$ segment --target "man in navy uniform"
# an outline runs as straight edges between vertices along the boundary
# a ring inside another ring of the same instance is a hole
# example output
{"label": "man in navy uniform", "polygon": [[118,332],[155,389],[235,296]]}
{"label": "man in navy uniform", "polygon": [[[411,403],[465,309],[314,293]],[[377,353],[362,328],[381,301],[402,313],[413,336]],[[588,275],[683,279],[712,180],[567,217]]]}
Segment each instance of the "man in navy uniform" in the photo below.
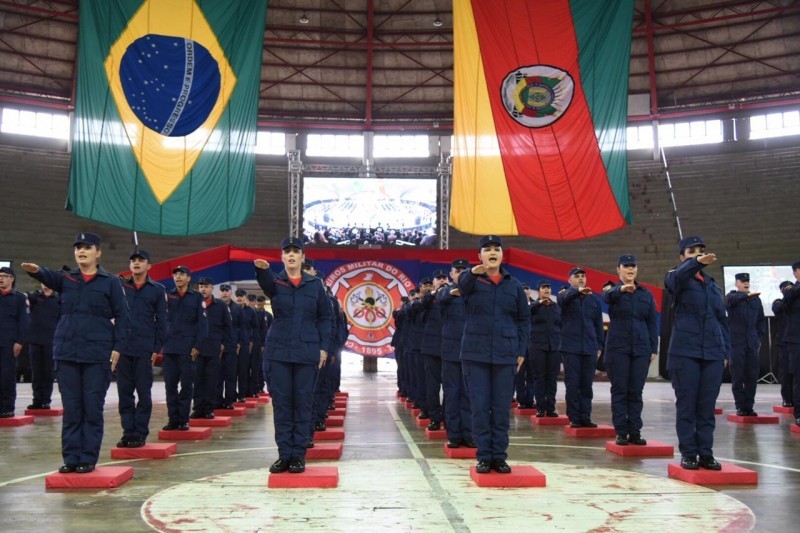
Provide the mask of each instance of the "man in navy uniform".
{"label": "man in navy uniform", "polygon": [[725,301],[731,338],[731,351],[730,366],[732,381],[732,389],[738,416],[758,416],[753,409],[759,373],[759,354],[761,342],[766,332],[766,321],[759,292],[750,291],[750,273],[736,273],[735,278],[736,290],[726,295]]}
{"label": "man in navy uniform", "polygon": [[569,271],[569,286],[560,291],[557,298],[562,314],[562,332],[560,346],[564,365],[567,407],[567,415],[573,428],[593,428],[598,426],[591,421],[593,390],[592,390],[597,360],[601,354],[603,338],[603,322],[600,302],[587,285],[585,269],[576,267]]}
{"label": "man in navy uniform", "polygon": [[537,411],[537,417],[557,417],[556,405],[557,377],[561,362],[559,347],[561,340],[561,326],[562,322],[560,305],[551,299],[551,285],[549,281],[542,279],[537,284],[538,298],[531,303],[531,331],[528,349],[527,365],[534,379],[535,400]]}
{"label": "man in navy uniform", "polygon": [[77,269],[54,271],[29,262],[21,265],[34,278],[60,293],[60,317],[54,337],[54,357],[64,411],[62,426],[62,455],[64,463],[59,469],[60,473],[89,473],[94,471],[102,442],[104,425],[103,406],[108,388],[129,331],[128,309],[120,280],[100,267],[101,237],[92,233],[81,233],[76,236],[73,246]]}
{"label": "man in navy uniform", "polygon": [[431,278],[421,278],[417,291],[412,299],[409,312],[410,322],[409,340],[411,346],[412,378],[416,386],[413,407],[421,410],[418,419],[428,419],[424,360],[421,351],[424,334],[424,310],[422,306],[422,299],[426,292],[430,291],[432,287]]}
{"label": "man in navy uniform", "polygon": [[402,310],[404,305],[408,302],[408,296],[401,296],[401,306],[396,309],[391,313],[394,320],[394,332],[392,337],[391,344],[395,351],[395,359],[397,366],[397,386],[399,395],[403,397],[408,396],[405,380],[405,369],[404,367],[406,363],[404,353],[404,329],[406,326],[405,317]]}
{"label": "man in navy uniform", "polygon": [[457,286],[458,279],[462,272],[469,268],[469,262],[465,259],[456,259],[451,264],[450,276],[453,284],[443,284],[435,294],[441,310],[442,324],[442,385],[444,393],[444,414],[447,437],[446,445],[450,448],[458,448],[462,446],[472,448],[476,447],[472,434],[472,425],[470,403],[464,380],[460,358],[461,346],[466,319],[466,312],[464,300],[460,295]]}
{"label": "man in navy uniform", "polygon": [[275,316],[267,309],[267,298],[261,294],[257,298],[257,306],[259,310],[263,314],[264,322],[263,320],[264,328],[261,336],[262,342],[262,346],[261,355],[258,360],[258,367],[250,370],[257,376],[256,383],[256,391],[261,393],[265,389],[267,378],[267,373],[264,369],[269,367],[264,364],[265,360],[263,356],[265,350],[266,338]]}
{"label": "man in navy uniform", "polygon": [[[791,361],[788,346],[785,339],[786,335],[787,317],[783,306],[784,304],[783,299],[780,298],[773,301],[772,308],[775,319],[775,334],[774,345],[778,351],[779,359],[779,376],[781,387],[782,407],[793,407],[793,375],[791,365]],[[789,281],[782,281],[779,286],[779,290],[783,293],[785,289],[794,285]]]}
{"label": "man in navy uniform", "polygon": [[257,328],[254,332],[253,339],[253,349],[250,356],[249,383],[248,388],[249,396],[253,397],[257,397],[262,388],[261,382],[262,370],[262,363],[264,346],[264,342],[266,335],[266,313],[263,309],[263,305],[259,303],[257,295],[248,295],[248,302],[255,312]]}
{"label": "man in navy uniform", "polygon": [[421,354],[423,358],[425,367],[425,394],[430,422],[427,428],[432,431],[440,430],[443,417],[440,395],[442,387],[442,359],[441,355],[442,329],[441,311],[438,303],[435,298],[436,291],[448,282],[448,277],[444,270],[437,270],[432,274],[433,279],[432,290],[424,294],[422,301],[424,330],[421,348]]}
{"label": "man in navy uniform", "polygon": [[713,456],[713,435],[715,427],[714,409],[721,385],[724,362],[730,355],[730,336],[722,293],[715,280],[704,272],[704,268],[716,262],[716,254],[705,252],[705,244],[700,236],[690,236],[681,240],[679,246],[681,264],[666,274],[665,286],[673,298],[675,314],[669,348],[667,366],[676,398],[676,427],[681,455],[681,465],[684,469],[695,470],[701,467],[710,470],[721,470],[721,466]]}
{"label": "man in navy uniform", "polygon": [[244,344],[250,344],[245,339],[242,308],[231,297],[232,287],[228,284],[220,284],[221,299],[228,306],[231,316],[231,349],[224,352],[220,363],[220,370],[217,385],[217,407],[224,409],[233,409],[233,404],[236,400],[236,390],[238,355]]}
{"label": "man in navy uniform", "polygon": [[53,390],[53,339],[59,316],[59,298],[57,293],[41,283],[41,290],[33,292],[28,295],[30,310],[30,327],[28,335],[28,347],[32,376],[32,383],[33,401],[27,408],[32,410],[43,409],[50,409],[51,398]]}
{"label": "man in navy uniform", "polygon": [[244,332],[246,340],[239,352],[237,366],[237,385],[238,391],[237,400],[242,403],[250,394],[250,359],[252,351],[255,349],[254,339],[258,334],[258,325],[257,316],[254,308],[250,304],[248,296],[244,289],[236,289],[236,302],[241,306],[243,313]]}
{"label": "man in navy uniform", "polygon": [[[145,250],[134,250],[130,257],[129,266],[132,276],[123,283],[130,319],[130,332],[126,343],[122,346],[120,358],[117,365],[117,386],[119,398],[119,410],[123,435],[117,446],[134,448],[143,446],[149,433],[149,426],[152,410],[151,390],[153,383],[153,365],[158,354],[162,348],[166,333],[166,292],[163,286],[152,281],[148,274],[151,267],[150,254]],[[138,397],[138,405],[135,400],[134,391]]]}
{"label": "man in navy uniform", "polygon": [[173,271],[173,280],[176,288],[167,292],[168,313],[167,322],[167,334],[163,348],[163,367],[169,422],[162,428],[166,430],[189,430],[189,417],[195,377],[195,361],[200,353],[200,341],[208,334],[202,295],[190,287],[191,271],[187,266],[178,266]]}
{"label": "man in navy uniform", "polygon": [[199,291],[203,298],[207,327],[207,332],[200,341],[200,352],[195,363],[194,402],[194,409],[189,418],[213,419],[216,400],[217,385],[220,372],[220,360],[225,351],[231,352],[235,351],[231,336],[232,325],[229,307],[222,300],[213,297],[213,279],[204,276],[199,279],[198,284]]}
{"label": "man in navy uniform", "polygon": [[790,358],[793,377],[793,399],[794,413],[796,425],[800,426],[800,261],[791,264],[796,283],[784,286],[783,290],[783,307],[787,321],[785,333],[785,340]]}
{"label": "man in navy uniform", "polygon": [[[534,407],[535,390],[535,386],[533,374],[530,370],[532,366],[528,349],[526,347],[525,362],[515,376],[515,396],[519,407],[525,409],[530,409]],[[529,307],[532,302],[532,291],[528,283],[521,283],[527,299]]]}
{"label": "man in navy uniform", "polygon": [[26,339],[29,322],[29,316],[26,296],[14,289],[15,279],[15,273],[11,267],[1,267],[0,272],[0,418],[9,418],[14,416],[16,395],[16,361],[21,352],[24,343]]}

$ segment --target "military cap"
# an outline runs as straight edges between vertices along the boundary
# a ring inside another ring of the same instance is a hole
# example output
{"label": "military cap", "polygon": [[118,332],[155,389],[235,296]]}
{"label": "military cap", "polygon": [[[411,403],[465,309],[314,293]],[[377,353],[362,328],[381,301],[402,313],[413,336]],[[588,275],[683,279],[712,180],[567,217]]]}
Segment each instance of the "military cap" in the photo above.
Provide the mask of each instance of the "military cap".
{"label": "military cap", "polygon": [[430,277],[424,277],[420,280],[419,284],[420,286],[423,285],[432,283],[432,281]]}
{"label": "military cap", "polygon": [[16,276],[14,270],[9,266],[3,266],[5,267],[0,267],[0,273],[4,273],[10,276],[15,278]]}
{"label": "military cap", "polygon": [[191,272],[189,268],[185,266],[176,266],[172,271],[173,275],[174,274],[178,272],[182,272],[188,275],[191,275]]}
{"label": "military cap", "polygon": [[307,267],[314,267],[314,262],[311,258],[305,257],[303,261],[302,266]]}
{"label": "military cap", "polygon": [[266,302],[266,297],[262,295],[260,296],[258,296],[257,299],[258,302]]}
{"label": "military cap", "polygon": [[522,288],[525,290],[529,290],[530,288],[530,284],[528,283],[522,283]]}
{"label": "military cap", "polygon": [[737,281],[748,282],[750,281],[750,277],[749,273],[739,273],[735,274],[735,280]]}
{"label": "military cap", "polygon": [[444,270],[440,269],[437,270],[432,273],[432,276],[434,279],[443,277],[446,278],[448,277]]}
{"label": "military cap", "polygon": [[482,237],[479,241],[479,250],[486,246],[490,244],[496,244],[502,247],[502,240],[500,236],[494,235],[487,235]]}
{"label": "military cap", "polygon": [[249,294],[248,296],[247,294],[247,300],[252,302],[253,301],[257,301],[257,296],[253,294]]}
{"label": "military cap", "polygon": [[86,244],[95,246],[100,247],[101,242],[101,238],[98,234],[85,232],[76,235],[73,247],[79,244]]}
{"label": "military cap", "polygon": [[690,248],[696,246],[701,246],[705,247],[702,237],[698,236],[688,236],[680,241],[679,246],[679,252],[682,253],[685,249]]}
{"label": "military cap", "polygon": [[574,275],[580,273],[584,273],[585,275],[585,270],[581,267],[580,266],[576,266],[569,271],[569,275],[570,277]]}
{"label": "military cap", "polygon": [[151,260],[149,252],[145,250],[141,249],[134,249],[129,258],[131,260],[137,257],[141,258],[149,262]]}
{"label": "military cap", "polygon": [[199,278],[198,283],[200,285],[214,285],[213,279],[212,278],[207,276],[204,276]]}
{"label": "military cap", "polygon": [[468,269],[469,267],[469,263],[466,259],[461,258],[454,260],[451,264],[451,268],[459,268]]}
{"label": "military cap", "polygon": [[296,237],[286,237],[281,243],[281,249],[284,250],[290,247],[296,247],[302,251],[304,248],[304,244],[302,240]]}
{"label": "military cap", "polygon": [[618,265],[637,265],[637,259],[635,255],[629,254],[625,254],[620,256],[618,261]]}
{"label": "military cap", "polygon": [[543,287],[551,287],[551,282],[548,280],[544,279],[540,279],[537,283],[537,290],[542,288]]}
{"label": "military cap", "polygon": [[230,284],[224,283],[225,284],[221,284],[219,288],[220,290],[221,291],[230,291],[232,288]]}
{"label": "military cap", "polygon": [[247,294],[246,290],[242,289],[237,289],[235,292],[235,296],[246,296]]}
{"label": "military cap", "polygon": [[786,287],[789,286],[793,286],[793,283],[789,281],[782,281],[779,286],[779,290],[783,291],[782,290]]}

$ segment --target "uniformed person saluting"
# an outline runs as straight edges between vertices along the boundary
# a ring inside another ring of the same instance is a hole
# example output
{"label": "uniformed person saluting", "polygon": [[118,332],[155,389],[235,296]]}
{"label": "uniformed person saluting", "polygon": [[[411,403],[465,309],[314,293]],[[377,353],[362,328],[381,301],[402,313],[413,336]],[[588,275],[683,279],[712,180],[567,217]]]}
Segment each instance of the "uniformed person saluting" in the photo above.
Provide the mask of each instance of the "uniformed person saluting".
{"label": "uniformed person saluting", "polygon": [[615,285],[604,290],[603,297],[609,308],[610,321],[606,338],[604,354],[606,369],[611,382],[612,419],[616,434],[616,444],[621,445],[647,445],[640,433],[643,426],[641,416],[643,406],[642,393],[651,361],[655,359],[658,348],[658,338],[655,301],[650,291],[636,282],[638,268],[635,256],[628,254],[619,257],[617,270],[620,279]]}
{"label": "uniformed person saluting", "polygon": [[53,390],[53,340],[59,317],[59,298],[57,293],[42,283],[41,290],[30,293],[28,297],[30,312],[30,327],[28,333],[28,347],[32,378],[32,386],[33,398],[32,403],[27,408],[32,410],[43,409],[49,409]]}
{"label": "uniformed person saluting", "polygon": [[480,264],[462,272],[458,278],[459,293],[464,297],[466,306],[466,321],[461,348],[461,360],[471,406],[473,436],[477,444],[477,473],[487,473],[493,470],[499,473],[511,473],[511,468],[506,461],[509,438],[509,407],[514,391],[515,373],[523,363],[530,330],[530,311],[522,285],[502,267],[503,251],[501,237],[490,235],[480,238],[478,256]]}
{"label": "uniformed person saluting", "polygon": [[74,251],[77,269],[54,271],[29,262],[21,266],[34,278],[60,293],[60,317],[54,339],[54,358],[64,411],[62,426],[62,454],[64,462],[59,473],[89,473],[95,469],[103,436],[103,407],[112,372],[117,366],[121,349],[125,344],[129,332],[128,309],[120,280],[100,267],[99,262],[102,254],[100,236],[93,233],[82,233],[75,236]]}
{"label": "uniformed person saluting", "polygon": [[787,321],[785,333],[785,340],[789,354],[793,376],[793,400],[795,423],[800,427],[800,261],[791,264],[796,283],[783,287],[783,308]]}
{"label": "uniformed person saluting", "polygon": [[757,416],[754,406],[759,370],[759,354],[761,342],[766,332],[766,320],[759,292],[750,291],[750,273],[736,273],[735,278],[736,290],[727,294],[725,300],[731,339],[731,349],[730,368],[732,380],[732,389],[738,416]]}
{"label": "uniformed person saluting", "polygon": [[560,306],[551,297],[551,283],[546,280],[540,280],[537,284],[538,298],[530,304],[531,318],[531,328],[527,363],[534,380],[535,400],[538,418],[547,417],[559,417],[556,408],[557,378],[561,363],[561,356],[559,350],[562,318]]}
{"label": "uniformed person saluting", "polygon": [[432,290],[424,294],[422,301],[424,312],[423,320],[424,324],[423,340],[421,346],[421,352],[425,366],[425,387],[426,401],[430,422],[427,428],[432,431],[440,430],[443,417],[442,408],[440,397],[442,386],[442,359],[441,355],[442,329],[441,311],[438,303],[435,298],[436,291],[448,282],[447,274],[442,270],[437,270],[432,274],[433,280]]}
{"label": "uniformed person saluting", "polygon": [[244,343],[250,344],[245,339],[242,308],[231,297],[231,284],[220,284],[220,292],[222,301],[228,306],[231,316],[231,342],[230,349],[224,352],[220,364],[220,370],[217,385],[217,407],[223,409],[233,409],[233,402],[237,400],[236,391],[238,353]]}
{"label": "uniformed person saluting", "polygon": [[198,282],[198,288],[203,298],[207,327],[207,333],[200,341],[200,353],[195,362],[194,403],[194,409],[189,418],[213,419],[216,402],[217,387],[220,370],[220,361],[225,351],[234,352],[234,347],[232,333],[232,322],[229,308],[222,300],[213,297],[213,280],[209,277],[201,277]]}
{"label": "uniformed person saluting", "polygon": [[207,325],[202,294],[190,288],[191,272],[187,266],[179,266],[173,269],[173,280],[176,288],[167,292],[168,320],[167,334],[163,349],[163,370],[169,421],[162,429],[184,431],[189,429],[189,419],[195,376],[195,361],[200,353],[200,343],[207,333]]}
{"label": "uniformed person saluting", "polygon": [[[119,398],[119,410],[123,435],[117,446],[134,448],[144,446],[149,432],[149,424],[152,412],[153,365],[166,337],[166,292],[163,286],[151,280],[147,272],[151,269],[150,254],[145,250],[134,250],[130,257],[129,267],[132,275],[123,285],[130,316],[130,335],[121,350],[121,355],[117,367],[117,386]],[[138,404],[135,400],[134,392],[138,395]]]}
{"label": "uniformed person saluting", "polygon": [[281,242],[284,270],[275,276],[269,268],[269,263],[263,259],[254,260],[257,281],[266,296],[271,299],[274,316],[274,322],[268,333],[265,357],[269,360],[274,414],[275,436],[279,457],[270,467],[270,472],[277,473],[283,472],[300,473],[305,470],[306,445],[311,438],[312,396],[316,371],[325,364],[331,330],[332,310],[321,280],[302,271],[303,243],[299,238],[289,237]]}
{"label": "uniformed person saluting", "polygon": [[676,427],[681,455],[681,465],[684,469],[695,470],[700,467],[712,470],[721,470],[721,466],[713,456],[713,435],[715,427],[715,405],[720,389],[724,364],[730,353],[730,340],[728,324],[721,290],[712,277],[706,274],[702,269],[716,261],[716,254],[705,252],[705,244],[700,236],[690,236],[681,240],[679,246],[681,264],[666,274],[665,286],[672,296],[675,312],[669,349],[667,366],[676,398]]}
{"label": "uniformed person saluting", "polygon": [[10,418],[14,416],[16,395],[16,363],[26,339],[29,321],[28,309],[26,296],[14,289],[15,273],[11,267],[1,267],[0,272],[0,418]]}
{"label": "uniformed person saluting", "polygon": [[[782,407],[793,407],[793,376],[790,356],[786,339],[786,328],[788,323],[784,307],[783,299],[780,298],[773,301],[772,308],[775,319],[775,334],[774,345],[778,351],[779,359],[779,376],[781,387]],[[785,289],[794,285],[789,281],[782,281],[779,286],[779,290],[783,293]]]}

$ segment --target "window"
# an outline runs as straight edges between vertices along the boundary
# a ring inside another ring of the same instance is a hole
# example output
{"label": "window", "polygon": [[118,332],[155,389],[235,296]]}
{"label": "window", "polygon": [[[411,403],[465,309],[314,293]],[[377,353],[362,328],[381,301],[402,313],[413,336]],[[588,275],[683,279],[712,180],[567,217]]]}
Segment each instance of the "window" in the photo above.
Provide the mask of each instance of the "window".
{"label": "window", "polygon": [[415,158],[421,157],[425,158],[430,156],[429,139],[427,135],[374,135],[374,158],[400,157]]}
{"label": "window", "polygon": [[667,124],[660,124],[658,129],[659,135],[659,142],[663,147],[719,143],[723,142],[722,125],[722,120],[710,120],[706,121],[697,121]]}
{"label": "window", "polygon": [[800,134],[800,111],[788,111],[790,112],[775,113],[764,115],[755,115],[750,117],[750,139],[760,139]]}
{"label": "window", "polygon": [[644,126],[635,126],[627,128],[627,147],[629,150],[634,149],[652,149],[654,145],[653,138],[653,129],[651,125],[646,125]]}
{"label": "window", "polygon": [[70,130],[69,117],[65,114],[58,114],[15,109],[11,108],[3,108],[0,123],[0,132],[60,139],[69,139]]}
{"label": "window", "polygon": [[364,140],[363,135],[308,134],[307,140],[306,155],[311,156],[336,157],[345,157],[362,158],[364,154]]}
{"label": "window", "polygon": [[255,151],[257,154],[280,155],[285,155],[286,151],[286,134],[280,132],[258,131]]}

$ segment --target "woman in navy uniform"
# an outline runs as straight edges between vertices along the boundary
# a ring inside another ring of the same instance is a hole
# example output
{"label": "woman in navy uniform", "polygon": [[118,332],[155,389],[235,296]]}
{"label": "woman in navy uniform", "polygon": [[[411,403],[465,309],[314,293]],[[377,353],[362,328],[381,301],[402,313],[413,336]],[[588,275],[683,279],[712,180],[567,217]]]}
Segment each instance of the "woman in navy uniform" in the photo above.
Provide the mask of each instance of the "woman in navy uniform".
{"label": "woman in navy uniform", "polygon": [[800,260],[792,264],[793,275],[796,282],[792,284],[784,285],[781,290],[783,294],[783,309],[786,319],[784,340],[787,346],[793,378],[792,400],[796,425],[800,426]]}
{"label": "woman in navy uniform", "polygon": [[[772,310],[774,314],[775,326],[774,330],[775,332],[774,345],[778,351],[779,359],[779,376],[781,387],[782,407],[793,407],[793,377],[787,343],[785,341],[787,321],[783,299],[780,298],[773,301]],[[790,281],[784,281],[779,284],[779,290],[783,293],[784,289],[794,286]]]}
{"label": "woman in navy uniform", "polygon": [[1,267],[0,272],[0,418],[10,418],[14,416],[16,396],[16,363],[26,339],[29,321],[29,317],[26,296],[14,289],[15,281],[15,274],[11,267]]}
{"label": "woman in navy uniform", "polygon": [[265,295],[271,299],[275,319],[267,337],[265,357],[269,360],[276,441],[279,457],[270,467],[270,472],[277,473],[283,472],[300,473],[305,470],[306,446],[311,438],[311,423],[314,380],[317,371],[326,361],[331,329],[332,309],[321,280],[302,271],[303,241],[295,237],[289,237],[281,242],[284,270],[276,276],[269,268],[269,263],[262,259],[255,259],[256,278]]}
{"label": "woman in navy uniform", "polygon": [[527,363],[534,380],[534,395],[537,411],[537,417],[559,417],[556,408],[557,378],[561,363],[559,348],[561,337],[561,309],[557,302],[551,299],[551,285],[549,281],[543,279],[537,283],[538,298],[530,304],[531,318],[531,329]]}
{"label": "woman in navy uniform", "polygon": [[27,408],[32,410],[49,409],[53,390],[53,340],[59,317],[59,299],[58,294],[42,283],[41,290],[30,293],[28,297],[30,312],[30,327],[28,335],[28,347],[32,377],[33,402]]}
{"label": "woman in navy uniform", "polygon": [[466,306],[466,322],[461,347],[461,361],[471,406],[473,436],[477,444],[477,473],[489,473],[492,469],[499,473],[511,473],[511,468],[506,461],[509,438],[509,407],[514,391],[515,373],[523,363],[530,330],[530,311],[522,285],[502,267],[503,251],[500,236],[488,235],[479,240],[479,265],[461,273],[458,279],[459,293],[464,297]]}
{"label": "woman in navy uniform", "polygon": [[54,337],[54,359],[64,410],[62,429],[62,452],[64,464],[58,471],[64,473],[89,473],[95,469],[103,436],[103,407],[112,372],[116,367],[129,332],[128,308],[120,279],[99,267],[101,237],[92,233],[77,234],[74,244],[74,254],[78,267],[70,270],[54,271],[29,262],[21,265],[32,276],[60,294],[60,317]]}
{"label": "woman in navy uniform", "polygon": [[730,355],[730,340],[728,324],[721,290],[712,277],[706,274],[703,269],[716,261],[716,254],[705,252],[705,245],[700,236],[689,236],[680,241],[679,248],[682,263],[666,274],[665,286],[673,298],[675,314],[669,348],[667,366],[676,398],[676,427],[681,455],[681,465],[684,469],[695,470],[701,467],[710,470],[721,470],[721,466],[713,456],[713,436],[715,425],[714,409],[721,385],[724,362]]}
{"label": "woman in navy uniform", "polygon": [[436,291],[448,281],[447,274],[442,270],[438,270],[433,273],[433,287],[431,291],[424,294],[422,301],[424,315],[423,319],[424,327],[421,351],[425,367],[425,391],[427,410],[430,422],[427,428],[432,431],[440,430],[443,417],[440,395],[442,387],[442,359],[441,355],[442,329],[441,311],[438,303],[435,298]]}
{"label": "woman in navy uniform", "polygon": [[636,282],[638,271],[636,257],[628,254],[620,256],[617,269],[620,279],[616,284],[604,290],[603,299],[608,304],[610,321],[605,346],[604,356],[607,372],[611,382],[612,421],[616,432],[616,444],[621,445],[646,445],[646,440],[641,437],[642,422],[641,415],[643,407],[642,393],[651,361],[655,359],[658,348],[658,338],[655,301],[650,291]]}

